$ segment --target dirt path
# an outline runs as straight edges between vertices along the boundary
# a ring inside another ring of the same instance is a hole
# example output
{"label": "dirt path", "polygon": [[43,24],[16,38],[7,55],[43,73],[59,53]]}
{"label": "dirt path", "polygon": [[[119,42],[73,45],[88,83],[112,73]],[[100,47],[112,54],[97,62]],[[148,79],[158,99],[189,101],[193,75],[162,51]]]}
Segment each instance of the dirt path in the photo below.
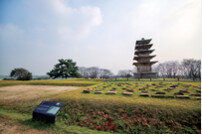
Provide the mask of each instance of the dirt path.
{"label": "dirt path", "polygon": [[75,90],[82,87],[63,86],[51,86],[33,85],[17,85],[19,86],[14,86],[0,87],[0,101],[13,101],[26,100],[30,100],[35,99],[52,95],[68,91]]}

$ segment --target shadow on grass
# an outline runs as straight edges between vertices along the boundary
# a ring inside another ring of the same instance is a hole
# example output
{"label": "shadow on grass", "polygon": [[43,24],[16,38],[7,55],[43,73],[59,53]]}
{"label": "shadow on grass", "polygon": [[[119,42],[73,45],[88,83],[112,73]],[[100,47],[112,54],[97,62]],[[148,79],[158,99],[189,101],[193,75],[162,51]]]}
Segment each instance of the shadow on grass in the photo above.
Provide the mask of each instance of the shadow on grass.
{"label": "shadow on grass", "polygon": [[56,124],[48,123],[47,122],[34,120],[32,118],[30,119],[23,120],[19,119],[18,118],[17,122],[29,128],[40,130],[42,130],[54,132],[58,133],[62,132],[61,133],[71,134],[75,134],[77,133],[71,132],[68,130],[63,129],[65,128],[65,124],[61,122]]}
{"label": "shadow on grass", "polygon": [[29,128],[34,128],[40,130],[45,130],[53,128],[55,125],[55,124],[48,123],[46,122],[33,120],[31,117],[31,119],[23,120],[19,119],[17,120],[18,122],[19,123],[26,126],[31,127]]}

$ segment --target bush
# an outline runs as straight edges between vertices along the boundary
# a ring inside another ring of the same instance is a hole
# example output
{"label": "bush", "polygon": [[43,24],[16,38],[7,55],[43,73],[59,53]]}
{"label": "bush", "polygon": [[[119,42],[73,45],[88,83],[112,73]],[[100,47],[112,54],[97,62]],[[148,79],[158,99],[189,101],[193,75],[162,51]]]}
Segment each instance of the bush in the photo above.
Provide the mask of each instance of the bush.
{"label": "bush", "polygon": [[32,73],[31,73],[27,70],[23,68],[15,68],[15,69],[11,71],[10,76],[11,77],[18,80],[31,80],[32,78]]}

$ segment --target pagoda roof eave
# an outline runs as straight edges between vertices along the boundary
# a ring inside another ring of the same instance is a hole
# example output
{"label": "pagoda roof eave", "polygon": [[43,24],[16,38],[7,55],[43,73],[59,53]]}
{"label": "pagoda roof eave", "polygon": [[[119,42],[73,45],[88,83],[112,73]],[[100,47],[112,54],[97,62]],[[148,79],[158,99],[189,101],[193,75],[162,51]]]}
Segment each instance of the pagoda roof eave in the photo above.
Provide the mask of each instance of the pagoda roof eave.
{"label": "pagoda roof eave", "polygon": [[155,57],[157,55],[150,55],[148,56],[136,56],[132,59],[134,60],[142,58],[150,58],[151,59]]}
{"label": "pagoda roof eave", "polygon": [[158,62],[159,61],[152,61],[148,62],[134,62],[133,65],[152,65]]}
{"label": "pagoda roof eave", "polygon": [[153,49],[151,50],[143,50],[135,51],[135,54],[148,52],[151,53],[155,50]]}
{"label": "pagoda roof eave", "polygon": [[135,49],[140,48],[147,47],[149,48],[154,45],[152,44],[146,44],[140,45],[142,44],[136,44]]}

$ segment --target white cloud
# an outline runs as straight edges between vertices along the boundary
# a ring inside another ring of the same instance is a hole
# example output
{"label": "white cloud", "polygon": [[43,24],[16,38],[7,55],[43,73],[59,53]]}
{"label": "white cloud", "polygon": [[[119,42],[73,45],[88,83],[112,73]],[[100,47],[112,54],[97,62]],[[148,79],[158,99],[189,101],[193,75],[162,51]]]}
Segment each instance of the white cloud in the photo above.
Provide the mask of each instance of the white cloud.
{"label": "white cloud", "polygon": [[[60,39],[66,40],[71,39],[82,39],[88,36],[93,28],[100,25],[102,22],[102,15],[100,10],[98,7],[88,6],[83,6],[79,8],[73,8],[64,3],[60,0],[53,0],[49,3],[48,1],[47,4],[50,4],[50,10],[56,11],[55,12],[56,17],[55,15],[56,20],[54,21],[53,19],[53,28],[55,26],[55,32],[59,34]],[[59,25],[56,25],[54,24],[58,24]],[[49,23],[51,23],[50,20]]]}
{"label": "white cloud", "polygon": [[50,0],[52,1],[47,1],[48,4],[50,2],[51,7],[52,5],[53,10],[61,14],[69,14],[73,12],[73,9],[70,7],[65,5],[62,1],[58,0]]}
{"label": "white cloud", "polygon": [[137,9],[132,11],[129,15],[132,19],[131,20],[132,33],[137,39],[142,37],[149,38],[153,38],[154,48],[156,48],[155,54],[156,53],[158,54],[156,58],[161,61],[178,59],[180,60],[184,58],[198,57],[199,52],[197,52],[195,48],[199,48],[198,38],[196,38],[199,33],[200,29],[201,17],[201,1],[199,0],[166,1],[158,0],[148,1],[150,0],[146,0],[141,2]]}
{"label": "white cloud", "polygon": [[[28,21],[32,20],[31,24],[27,29],[23,26],[21,26],[21,32],[23,31],[26,36],[30,36],[31,41],[32,40],[37,40],[40,42],[47,42],[47,38],[49,40],[54,40],[58,42],[59,43],[64,44],[68,41],[85,39],[91,32],[93,28],[99,26],[102,22],[102,16],[101,12],[99,8],[94,6],[84,6],[76,8],[70,7],[65,1],[57,0],[46,0],[44,1],[39,1],[38,3],[35,1],[25,1],[26,7],[27,16],[24,16],[25,20],[22,21],[24,21],[29,20]],[[18,35],[18,33],[15,33],[14,30],[19,27],[18,24],[13,24],[10,26],[8,26],[9,24],[6,25],[1,25],[2,29],[4,29],[4,30],[0,32],[5,35],[11,36],[10,34],[14,35]],[[37,7],[36,11],[32,10],[34,7],[34,10],[36,6]]]}

